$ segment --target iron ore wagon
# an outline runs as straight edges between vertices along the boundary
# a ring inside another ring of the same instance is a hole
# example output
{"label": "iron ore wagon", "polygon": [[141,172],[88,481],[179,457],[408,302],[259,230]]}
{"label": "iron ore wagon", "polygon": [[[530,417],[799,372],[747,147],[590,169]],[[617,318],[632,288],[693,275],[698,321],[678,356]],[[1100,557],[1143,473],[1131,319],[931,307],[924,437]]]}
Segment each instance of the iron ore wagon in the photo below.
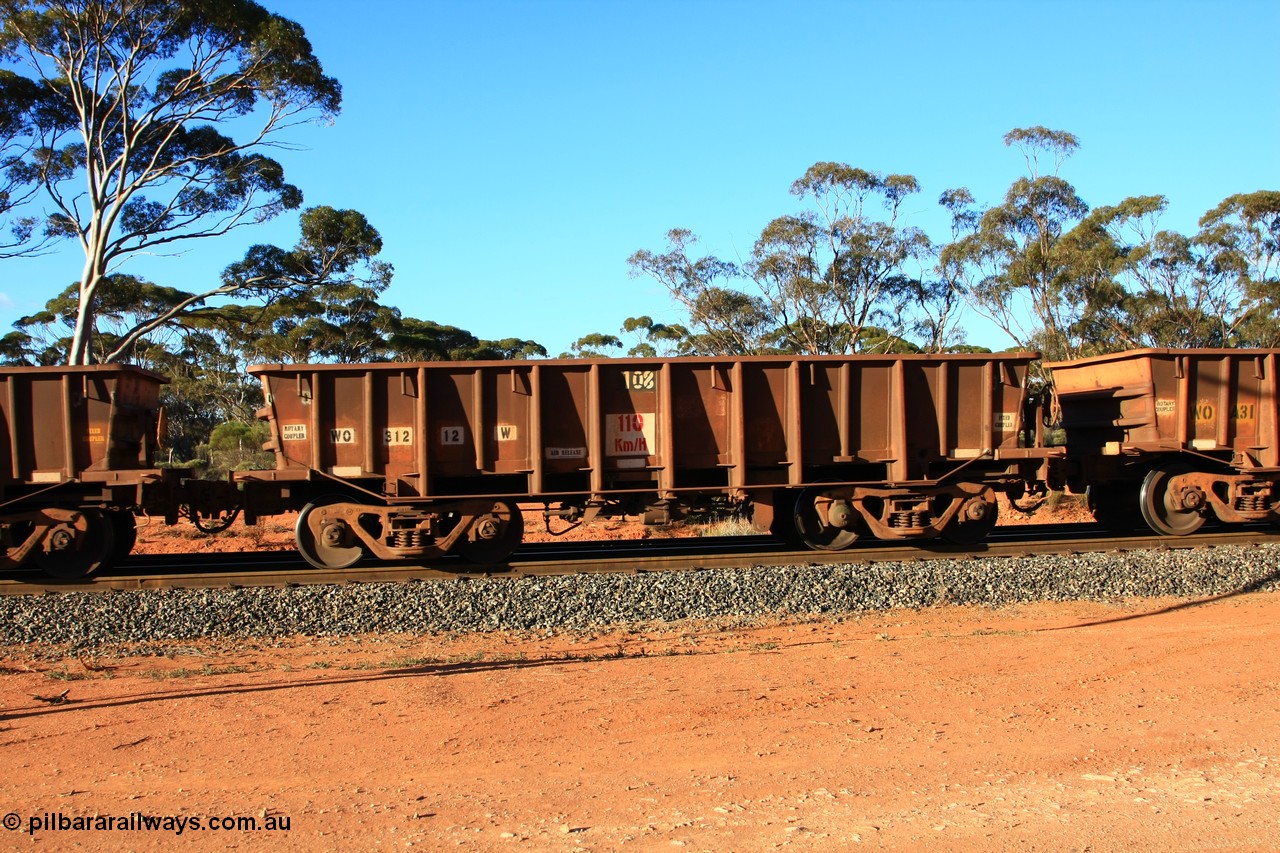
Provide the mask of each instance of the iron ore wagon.
{"label": "iron ore wagon", "polygon": [[758,529],[793,535],[817,549],[841,549],[867,534],[888,539],[943,537],[960,543],[981,540],[996,522],[996,494],[1021,495],[1026,483],[1041,480],[1048,456],[1024,381],[1036,353],[986,354],[575,360],[339,365],[260,365],[249,368],[263,383],[276,468],[239,473],[247,520],[298,507],[297,546],[311,564],[331,568],[350,566],[367,554],[383,559],[429,559],[453,552],[480,564],[508,558],[523,536],[521,503],[542,504],[544,515],[573,522],[627,512],[659,524],[705,508],[749,512]]}
{"label": "iron ore wagon", "polygon": [[81,577],[131,550],[136,535],[133,509],[153,505],[167,515],[172,504],[169,475],[153,467],[153,457],[159,449],[160,415],[159,392],[167,378],[129,365],[95,365],[91,366],[7,368],[0,371],[0,530],[3,536],[0,568],[7,569],[30,563],[54,577]]}
{"label": "iron ore wagon", "polygon": [[1280,481],[1280,436],[1277,431],[1277,361],[1280,349],[1143,349],[1065,362],[1049,363],[1067,442],[1067,478],[1073,491],[1088,491],[1090,504],[1099,520],[1119,528],[1131,527],[1141,519],[1162,535],[1184,535],[1196,531],[1210,516],[1227,523],[1277,521],[1277,485]]}

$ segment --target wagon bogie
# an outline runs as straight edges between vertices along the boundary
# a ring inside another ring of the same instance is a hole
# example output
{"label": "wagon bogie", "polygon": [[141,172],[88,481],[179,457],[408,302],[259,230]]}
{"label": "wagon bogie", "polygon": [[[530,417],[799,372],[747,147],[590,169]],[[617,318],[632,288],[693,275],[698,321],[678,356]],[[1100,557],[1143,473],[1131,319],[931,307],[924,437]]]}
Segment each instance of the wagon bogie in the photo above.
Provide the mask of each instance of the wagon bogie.
{"label": "wagon bogie", "polygon": [[953,496],[941,526],[940,536],[951,543],[966,546],[975,544],[986,538],[996,525],[998,520],[998,506],[994,490],[987,488],[980,494],[970,494]]}
{"label": "wagon bogie", "polygon": [[7,569],[33,564],[49,576],[66,580],[88,577],[118,556],[116,526],[110,516],[115,514],[95,509],[82,510],[47,508],[26,512],[7,514],[4,518],[4,553],[0,555],[0,568]]}
{"label": "wagon bogie", "polygon": [[1206,518],[1215,517],[1224,523],[1237,524],[1275,520],[1277,516],[1276,480],[1246,473],[1227,471],[1212,472],[1194,469],[1194,460],[1168,462],[1150,471],[1144,480],[1141,492],[1141,506],[1144,517],[1153,528],[1170,535],[1184,535],[1197,530]]}
{"label": "wagon bogie", "polygon": [[1171,463],[1151,470],[1144,479],[1139,492],[1140,511],[1145,521],[1153,530],[1166,535],[1187,535],[1199,529],[1204,523],[1208,506],[1204,489],[1195,481],[1194,472],[1185,463]]}
{"label": "wagon bogie", "polygon": [[812,487],[802,491],[795,501],[792,519],[795,530],[804,544],[815,550],[842,550],[853,544],[859,537],[862,526],[858,514],[853,508],[850,498],[843,490],[820,487]]}
{"label": "wagon bogie", "polygon": [[302,508],[295,527],[296,546],[305,559],[317,568],[348,569],[368,554],[380,560],[421,561],[437,559],[453,552],[476,564],[501,563],[508,559],[523,538],[523,516],[516,502],[506,499],[467,499],[408,505],[369,504],[345,495],[322,495]]}
{"label": "wagon bogie", "polygon": [[793,514],[796,530],[804,543],[817,550],[838,550],[849,547],[863,534],[884,540],[929,539],[939,537],[961,544],[973,544],[984,538],[995,525],[998,514],[995,487],[977,481],[912,487],[856,486],[814,486],[801,491],[795,503]]}
{"label": "wagon bogie", "polygon": [[511,499],[489,500],[472,510],[470,515],[460,515],[456,522],[463,532],[454,549],[468,562],[481,565],[502,563],[509,559],[523,539],[523,516],[518,504]]}

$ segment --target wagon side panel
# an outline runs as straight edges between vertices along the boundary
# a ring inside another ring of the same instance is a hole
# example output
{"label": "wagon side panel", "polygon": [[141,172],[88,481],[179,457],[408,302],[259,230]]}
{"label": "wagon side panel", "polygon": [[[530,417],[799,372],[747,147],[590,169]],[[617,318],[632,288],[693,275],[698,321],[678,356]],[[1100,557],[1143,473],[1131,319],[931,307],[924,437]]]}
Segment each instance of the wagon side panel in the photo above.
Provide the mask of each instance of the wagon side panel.
{"label": "wagon side panel", "polygon": [[1120,354],[1052,365],[1055,386],[1071,444],[1080,448],[1099,448],[1107,455],[1135,452],[1251,453],[1264,467],[1277,464],[1275,369],[1277,350],[1139,350]]}
{"label": "wagon side panel", "polygon": [[151,469],[151,456],[158,447],[159,388],[167,381],[162,376],[125,365],[58,368],[17,368],[0,372],[0,410],[4,418],[3,435],[0,439],[0,475],[6,483],[39,484],[106,477],[110,473]]}
{"label": "wagon side panel", "polygon": [[653,488],[663,491],[672,489],[674,471],[670,463],[672,434],[670,403],[672,390],[670,364],[652,370],[643,364],[599,362],[592,366],[595,397],[600,402],[595,415],[601,440],[601,457],[596,460],[603,488],[613,490],[641,490]]}
{"label": "wagon side panel", "polygon": [[425,436],[419,421],[422,397],[420,391],[422,381],[417,368],[409,367],[376,372],[372,377],[374,416],[371,453],[374,464],[373,470],[385,477],[390,494],[414,496],[422,493],[422,466],[424,458],[420,450]]}
{"label": "wagon side panel", "polygon": [[532,466],[537,471],[533,491],[541,493],[559,494],[570,493],[588,493],[591,489],[591,472],[597,468],[601,451],[598,436],[600,431],[591,428],[592,414],[596,407],[592,390],[592,372],[587,365],[538,365],[533,366],[531,377],[533,392],[531,402],[536,408],[530,419],[538,428],[537,440],[531,442]]}
{"label": "wagon side panel", "polygon": [[800,436],[794,428],[793,415],[795,389],[792,382],[793,372],[788,363],[743,363],[740,389],[735,401],[739,407],[735,415],[739,420],[746,483],[750,485],[781,485],[792,482],[792,471],[798,483],[800,474],[798,458]]}
{"label": "wagon side panel", "polygon": [[711,487],[726,488],[740,480],[738,473],[742,464],[740,439],[741,425],[735,408],[740,392],[741,376],[732,363],[676,364],[671,367],[671,461],[675,471],[675,485],[679,487]]}

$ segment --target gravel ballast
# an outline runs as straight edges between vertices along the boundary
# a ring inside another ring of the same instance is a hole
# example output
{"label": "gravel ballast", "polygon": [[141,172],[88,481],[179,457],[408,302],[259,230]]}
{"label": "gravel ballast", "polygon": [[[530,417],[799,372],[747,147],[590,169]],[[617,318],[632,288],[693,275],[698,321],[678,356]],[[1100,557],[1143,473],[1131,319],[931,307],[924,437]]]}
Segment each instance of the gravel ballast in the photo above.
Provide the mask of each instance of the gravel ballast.
{"label": "gravel ballast", "polygon": [[418,583],[372,583],[264,588],[78,592],[0,598],[0,644],[54,643],[77,649],[184,640],[350,635],[383,632],[419,633],[512,630],[576,630],[634,623],[738,617],[837,615],[885,609],[959,605],[997,606],[1035,601],[1110,600],[1139,597],[1196,597],[1276,589],[1280,578],[1280,544],[1117,553],[793,567],[764,567],[642,574],[589,574],[541,578],[489,579]]}

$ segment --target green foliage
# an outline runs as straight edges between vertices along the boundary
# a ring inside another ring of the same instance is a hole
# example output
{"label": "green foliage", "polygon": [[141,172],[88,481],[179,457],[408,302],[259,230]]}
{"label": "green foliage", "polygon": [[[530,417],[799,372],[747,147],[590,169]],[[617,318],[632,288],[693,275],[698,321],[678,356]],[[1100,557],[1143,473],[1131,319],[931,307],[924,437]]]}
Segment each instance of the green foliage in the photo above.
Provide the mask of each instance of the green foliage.
{"label": "green foliage", "polygon": [[208,443],[210,450],[215,452],[240,451],[250,448],[258,449],[269,437],[269,429],[264,422],[256,421],[251,423],[235,422],[227,422],[220,424],[212,430]]}
{"label": "green foliage", "polygon": [[[1003,143],[1023,153],[1027,173],[1013,181],[998,204],[983,209],[966,188],[947,189],[937,199],[951,217],[950,241],[939,244],[903,220],[903,203],[921,190],[914,176],[881,173],[832,161],[815,162],[790,189],[807,206],[769,221],[754,244],[750,259],[742,268],[711,256],[690,257],[697,238],[685,228],[669,231],[667,252],[640,251],[630,257],[631,275],[646,275],[662,283],[688,314],[691,328],[676,340],[678,352],[703,354],[976,351],[965,344],[956,322],[966,307],[991,319],[1023,350],[1039,350],[1054,360],[1143,346],[1203,347],[1280,345],[1280,190],[1231,195],[1202,218],[1199,232],[1189,236],[1158,228],[1167,203],[1163,196],[1140,196],[1092,209],[1059,172],[1081,144],[1073,133],[1036,126],[1010,130]],[[640,340],[631,355],[647,355],[658,351]]]}
{"label": "green foliage", "polygon": [[477,339],[472,333],[455,327],[413,318],[401,318],[396,323],[387,341],[391,359],[398,361],[451,361],[502,360],[518,358],[545,357],[547,353],[544,347],[534,341],[515,338],[507,338],[495,341]]}
{"label": "green foliage", "polygon": [[668,251],[661,254],[639,249],[628,260],[632,276],[647,275],[660,282],[685,309],[690,317],[690,332],[685,339],[690,353],[714,355],[738,355],[764,352],[768,348],[763,339],[772,323],[764,300],[735,288],[718,285],[718,280],[729,282],[741,275],[736,265],[710,256],[694,259],[689,258],[689,250],[698,240],[689,230],[676,228],[668,231]]}
{"label": "green foliage", "polygon": [[929,276],[934,247],[924,231],[899,223],[903,203],[920,189],[914,176],[880,173],[833,162],[814,163],[791,187],[791,193],[811,206],[799,212],[778,217],[764,227],[744,268],[710,256],[691,260],[689,250],[698,240],[685,228],[668,231],[668,250],[661,254],[642,249],[629,258],[632,275],[646,275],[662,283],[689,314],[690,325],[678,339],[678,351],[699,354],[809,353],[813,354],[910,349],[906,334],[922,336],[933,351],[951,344],[958,300],[955,286]]}
{"label": "green foliage", "polygon": [[211,479],[225,479],[228,473],[232,471],[272,469],[275,464],[274,453],[262,449],[263,444],[270,439],[269,427],[264,421],[247,422],[228,422],[220,424],[213,429],[206,447],[208,464],[205,476]]}
{"label": "green foliage", "polygon": [[35,196],[39,189],[29,172],[20,167],[21,159],[30,153],[36,141],[31,136],[32,126],[30,116],[40,97],[40,87],[33,81],[5,69],[0,69],[0,259],[38,253],[49,241],[38,234],[39,217],[34,215],[20,215],[16,213]]}
{"label": "green foliage", "polygon": [[1232,195],[1200,219],[1201,230],[1193,242],[1201,252],[1200,267],[1202,276],[1222,288],[1237,300],[1229,328],[1229,339],[1234,345],[1272,347],[1280,346],[1280,191],[1261,191]]}
{"label": "green foliage", "polygon": [[[814,163],[791,187],[792,194],[803,200],[811,200],[813,207],[798,214],[779,217],[765,227],[755,245],[747,271],[759,288],[779,326],[770,341],[777,350],[815,354],[856,351],[867,339],[862,332],[894,319],[894,306],[906,306],[917,278],[906,270],[930,255],[933,247],[921,230],[898,225],[902,202],[920,189],[911,175],[887,175],[833,162]],[[876,207],[884,211],[881,218],[872,213]]]}
{"label": "green foliage", "polygon": [[1069,132],[1049,129],[1039,125],[1029,128],[1016,128],[1006,133],[1003,140],[1006,147],[1016,147],[1023,152],[1029,173],[1033,180],[1040,177],[1039,157],[1047,155],[1052,156],[1054,162],[1053,175],[1057,174],[1065,160],[1071,156],[1080,146],[1078,138]]}
{"label": "green foliage", "polygon": [[628,347],[621,337],[609,334],[593,333],[582,336],[570,345],[570,350],[560,354],[560,358],[602,358],[611,356],[604,349],[619,349],[627,346],[626,356],[633,358],[652,358],[683,354],[690,345],[690,332],[682,325],[657,323],[649,316],[643,315],[638,317],[627,317],[619,331],[634,342]]}
{"label": "green foliage", "polygon": [[[1001,203],[978,216],[958,208],[956,194],[943,198],[959,222],[976,222],[976,227],[944,248],[939,257],[944,277],[963,286],[968,303],[995,322],[1023,347],[1037,344],[1052,358],[1072,358],[1083,352],[1079,333],[1088,303],[1087,276],[1081,274],[1086,261],[1075,242],[1062,239],[1089,211],[1071,184],[1056,175],[1064,160],[1079,146],[1075,137],[1067,132],[1038,127],[1013,130],[1005,136],[1005,145],[1020,147],[1026,159],[1029,175],[1014,180]],[[1054,158],[1054,174],[1041,174],[1039,159],[1047,154]],[[1028,318],[1038,325],[1026,326]]]}
{"label": "green foliage", "polygon": [[562,358],[602,358],[607,356],[602,350],[606,348],[622,348],[622,342],[617,336],[598,333],[591,333],[581,337],[570,344],[570,352],[560,354]]}
{"label": "green foliage", "polygon": [[0,364],[8,366],[27,366],[33,363],[30,350],[32,342],[30,336],[23,332],[17,331],[6,334],[0,339]]}
{"label": "green foliage", "polygon": [[635,342],[628,350],[627,354],[632,357],[650,357],[667,356],[680,352],[689,336],[689,330],[682,325],[656,323],[650,316],[644,315],[639,317],[629,317],[624,321],[621,332],[632,337]]}

